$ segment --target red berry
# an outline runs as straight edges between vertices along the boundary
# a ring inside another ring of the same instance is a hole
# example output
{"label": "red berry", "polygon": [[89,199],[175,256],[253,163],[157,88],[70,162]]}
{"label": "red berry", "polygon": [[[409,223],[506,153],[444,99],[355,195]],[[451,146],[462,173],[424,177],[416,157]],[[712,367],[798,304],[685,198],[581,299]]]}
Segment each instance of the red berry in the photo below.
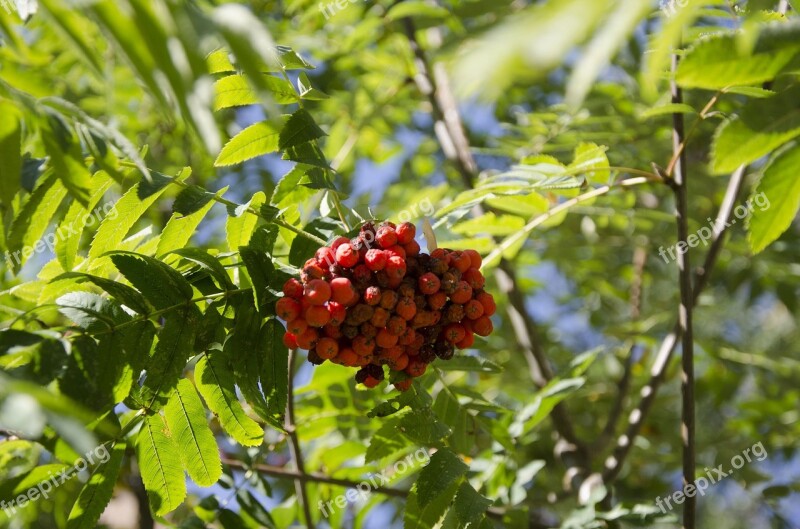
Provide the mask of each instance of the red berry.
{"label": "red berry", "polygon": [[328,337],[320,338],[315,347],[316,352],[322,359],[329,360],[337,356],[339,352],[339,346],[336,340]]}
{"label": "red berry", "polygon": [[330,323],[324,326],[323,330],[326,336],[337,340],[343,337],[343,333],[341,328],[339,326],[335,326]]}
{"label": "red berry", "polygon": [[472,289],[466,281],[460,281],[456,284],[454,292],[450,295],[450,299],[455,303],[460,304],[464,304],[468,302],[472,297]]}
{"label": "red berry", "polygon": [[331,299],[331,285],[322,279],[313,279],[305,285],[304,296],[311,305],[322,305]]}
{"label": "red berry", "polygon": [[414,240],[416,234],[416,230],[415,225],[409,222],[404,222],[398,226],[395,230],[397,237],[398,244],[407,244]]}
{"label": "red berry", "polygon": [[368,375],[363,381],[363,383],[366,387],[371,389],[374,388],[380,384],[381,380],[379,380],[375,378],[370,375]]}
{"label": "red berry", "polygon": [[309,326],[320,328],[329,323],[331,316],[328,310],[325,306],[313,305],[306,310],[304,316]]}
{"label": "red berry", "polygon": [[482,263],[482,257],[477,251],[472,249],[463,250],[463,254],[467,255],[470,259],[472,269],[473,268],[479,269]]}
{"label": "red berry", "polygon": [[402,371],[408,366],[409,362],[409,356],[405,354],[401,354],[398,358],[394,359],[395,360],[389,363],[390,368],[395,371]]}
{"label": "red berry", "polygon": [[353,367],[357,366],[360,362],[358,355],[351,349],[347,348],[340,351],[334,361],[342,365],[349,367]]}
{"label": "red berry", "polygon": [[490,293],[486,292],[480,292],[476,297],[477,301],[478,301],[483,305],[484,311],[484,316],[492,316],[496,311],[496,305],[494,299]]}
{"label": "red berry", "polygon": [[451,265],[457,269],[462,273],[466,272],[470,268],[471,264],[471,260],[469,256],[465,255],[461,252],[453,252],[450,254],[451,258]]}
{"label": "red berry", "polygon": [[381,299],[381,291],[379,287],[371,286],[366,289],[364,294],[363,299],[367,304],[373,306],[378,305]]}
{"label": "red berry", "polygon": [[413,257],[419,255],[421,249],[419,243],[413,240],[408,243],[403,245],[404,251],[405,249],[407,257]]}
{"label": "red berry", "polygon": [[353,273],[353,279],[357,285],[368,283],[372,277],[372,273],[367,266],[363,264],[360,264],[354,268]]}
{"label": "red berry", "polygon": [[287,323],[287,330],[294,335],[298,335],[303,333],[307,329],[308,325],[305,319],[297,318],[292,320]]}
{"label": "red berry", "polygon": [[350,306],[358,301],[358,294],[349,278],[338,277],[340,278],[334,278],[330,283],[332,300],[345,306]]}
{"label": "red berry", "polygon": [[428,306],[433,310],[440,310],[446,305],[447,301],[447,296],[444,292],[440,290],[432,295],[428,296],[427,299]]}
{"label": "red berry", "polygon": [[352,342],[352,347],[355,352],[360,356],[365,356],[372,353],[375,349],[376,343],[374,339],[359,335]]}
{"label": "red berry", "polygon": [[404,259],[398,256],[392,256],[387,260],[386,270],[390,278],[398,278],[402,279],[406,273],[406,263]]}
{"label": "red berry", "polygon": [[331,244],[331,249],[335,252],[336,252],[338,248],[344,244],[349,244],[351,240],[346,237],[340,236],[335,239]]}
{"label": "red berry", "polygon": [[482,304],[476,299],[471,299],[464,307],[464,311],[467,318],[471,320],[475,320],[483,316],[484,312],[484,308]]}
{"label": "red berry", "polygon": [[383,226],[377,230],[376,235],[376,240],[378,244],[381,248],[388,248],[397,244],[397,236],[393,228],[387,225],[388,226]]}
{"label": "red berry", "polygon": [[376,308],[370,321],[370,322],[374,327],[379,328],[385,327],[390,317],[390,313],[384,308],[379,307]]}
{"label": "red berry", "polygon": [[288,322],[298,318],[302,309],[302,305],[297,301],[293,299],[284,297],[278,300],[276,304],[276,314],[282,319]]}
{"label": "red berry", "polygon": [[303,285],[298,279],[292,278],[285,282],[283,289],[284,294],[288,297],[298,300],[302,298],[304,289]]}
{"label": "red berry", "polygon": [[359,257],[358,251],[353,248],[351,244],[342,244],[337,248],[335,256],[337,264],[345,268],[352,268],[358,263]]}
{"label": "red berry", "polygon": [[430,295],[436,293],[439,289],[441,285],[440,279],[434,274],[429,271],[421,276],[418,281],[419,289],[422,293],[426,295]]}
{"label": "red berry", "polygon": [[395,307],[395,312],[401,317],[405,320],[408,321],[414,318],[417,311],[416,306],[412,298],[405,297],[400,299],[397,303]]}
{"label": "red berry", "polygon": [[391,247],[384,250],[388,257],[397,256],[403,259],[406,259],[406,252],[403,246],[395,245]]}
{"label": "red berry", "polygon": [[323,269],[319,264],[315,258],[313,258],[306,261],[303,267],[301,276],[304,276],[306,281],[314,279],[320,279],[326,274],[327,266]]}
{"label": "red berry", "polygon": [[449,266],[450,258],[450,254],[446,249],[442,248],[438,248],[431,252],[430,257],[433,259],[437,259],[444,260]]}
{"label": "red berry", "polygon": [[445,327],[444,332],[444,336],[446,340],[452,343],[456,343],[459,342],[465,338],[466,334],[465,328],[461,324],[457,323],[452,323]]}
{"label": "red berry", "polygon": [[387,323],[387,330],[392,334],[396,336],[400,336],[406,331],[407,325],[405,320],[401,317],[397,316],[393,316]]}
{"label": "red berry", "polygon": [[316,251],[315,256],[317,263],[325,268],[329,268],[333,264],[335,264],[335,252],[331,248],[327,247],[321,247]]}
{"label": "red berry", "polygon": [[297,336],[289,332],[286,332],[283,337],[283,344],[289,349],[296,349],[300,346],[298,346]]}
{"label": "red berry", "polygon": [[390,310],[394,309],[399,299],[399,294],[395,291],[386,289],[382,291],[381,297],[380,306],[381,307],[387,310]]}
{"label": "red berry", "polygon": [[298,347],[303,349],[310,350],[317,341],[319,336],[317,330],[309,327],[306,331],[297,337]]}
{"label": "red berry", "polygon": [[405,380],[399,381],[394,383],[394,387],[399,391],[404,392],[408,390],[411,386],[413,382],[414,381],[410,378]]}
{"label": "red berry", "polygon": [[405,370],[406,373],[412,377],[418,377],[422,376],[425,372],[427,368],[427,364],[423,361],[416,357],[412,357],[409,359],[409,363]]}
{"label": "red berry", "polygon": [[391,333],[386,329],[381,329],[378,333],[375,339],[375,343],[380,347],[388,348],[396,345],[398,341],[398,336]]}
{"label": "red berry", "polygon": [[460,349],[465,349],[470,347],[474,344],[475,338],[474,340],[474,335],[472,332],[468,332],[462,340],[456,343],[456,347]]}
{"label": "red berry", "polygon": [[493,325],[491,320],[488,316],[483,316],[478,319],[474,321],[473,326],[475,334],[485,337],[489,335],[493,330]]}
{"label": "red berry", "polygon": [[377,249],[371,249],[367,251],[365,258],[365,263],[368,268],[372,271],[379,271],[384,269],[386,265],[388,259],[388,255],[383,250]]}
{"label": "red berry", "polygon": [[330,317],[329,323],[333,326],[338,326],[342,324],[346,319],[347,313],[346,309],[344,305],[335,301],[330,301],[327,307]]}

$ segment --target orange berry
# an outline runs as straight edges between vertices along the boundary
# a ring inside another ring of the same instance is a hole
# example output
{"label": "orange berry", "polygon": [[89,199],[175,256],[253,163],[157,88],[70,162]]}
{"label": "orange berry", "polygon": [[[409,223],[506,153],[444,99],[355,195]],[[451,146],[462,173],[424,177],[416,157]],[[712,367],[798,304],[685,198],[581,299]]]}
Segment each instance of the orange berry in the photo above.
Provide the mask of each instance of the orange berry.
{"label": "orange berry", "polygon": [[278,300],[276,304],[276,314],[285,321],[291,321],[299,317],[303,306],[297,301],[287,297],[285,297]]}
{"label": "orange berry", "polygon": [[286,332],[283,337],[283,342],[285,346],[289,349],[297,349],[298,347],[297,336],[289,332]]}
{"label": "orange berry", "polygon": [[493,330],[493,325],[491,320],[487,316],[483,316],[476,320],[473,325],[475,334],[485,337],[489,335]]}
{"label": "orange berry", "polygon": [[468,249],[463,251],[462,253],[470,258],[471,267],[479,269],[482,263],[482,257],[477,251],[472,249]]}
{"label": "orange berry", "polygon": [[307,329],[308,325],[305,319],[297,318],[287,323],[287,330],[294,335],[298,335],[303,333]]}
{"label": "orange berry", "polygon": [[304,296],[310,304],[319,306],[330,300],[331,296],[331,285],[322,279],[313,279],[306,284],[304,292]]}
{"label": "orange berry", "polygon": [[320,306],[314,305],[307,309],[304,315],[309,326],[321,328],[330,322],[331,316],[328,310],[325,306]]}
{"label": "orange berry", "polygon": [[314,349],[318,355],[325,360],[329,360],[337,356],[339,352],[339,346],[337,340],[327,337],[319,339]]}

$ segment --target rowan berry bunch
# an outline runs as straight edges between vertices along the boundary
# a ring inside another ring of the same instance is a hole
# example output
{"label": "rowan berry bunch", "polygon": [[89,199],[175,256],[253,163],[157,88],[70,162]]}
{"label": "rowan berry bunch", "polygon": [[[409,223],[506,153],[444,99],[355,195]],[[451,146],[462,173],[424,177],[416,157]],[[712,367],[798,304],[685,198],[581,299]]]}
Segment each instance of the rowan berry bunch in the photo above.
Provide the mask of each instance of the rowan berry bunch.
{"label": "rowan berry bunch", "polygon": [[355,238],[338,237],[330,246],[319,248],[314,257],[305,262],[299,278],[288,279],[283,288],[285,296],[276,303],[276,314],[288,323],[283,343],[288,347],[309,350],[308,360],[317,365],[327,360],[343,365],[360,368],[354,378],[372,389],[384,379],[384,365],[392,372],[405,373],[407,377],[394,377],[396,388],[404,392],[410,387],[412,378],[421,376],[435,359],[450,360],[456,351],[473,345],[474,335],[487,336],[494,330],[490,318],[496,309],[493,297],[483,289],[485,280],[480,271],[481,257],[475,250],[457,251],[438,249],[429,254],[422,253],[415,239],[416,229],[412,223],[399,224],[366,222]]}

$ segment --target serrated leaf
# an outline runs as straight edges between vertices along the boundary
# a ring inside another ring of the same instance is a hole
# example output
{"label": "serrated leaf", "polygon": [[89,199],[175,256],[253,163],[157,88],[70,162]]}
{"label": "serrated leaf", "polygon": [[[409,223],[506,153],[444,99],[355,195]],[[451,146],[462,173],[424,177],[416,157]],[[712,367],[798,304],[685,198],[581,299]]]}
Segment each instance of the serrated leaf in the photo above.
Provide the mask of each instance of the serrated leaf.
{"label": "serrated leaf", "polygon": [[438,419],[431,409],[427,408],[416,409],[404,415],[399,419],[398,430],[413,440],[424,445],[434,444],[448,436],[452,433],[450,428]]}
{"label": "serrated leaf", "polygon": [[456,455],[449,450],[439,450],[431,457],[429,462],[421,471],[416,484],[418,505],[423,509],[451,489],[453,484],[460,482],[468,470],[468,466]]}
{"label": "serrated leaf", "polygon": [[118,301],[129,308],[140,314],[146,314],[152,311],[152,308],[143,296],[139,292],[127,285],[108,279],[84,273],[75,272],[65,274],[60,277],[67,278],[76,277],[76,278],[88,280],[109,294]]}
{"label": "serrated leaf", "polygon": [[[765,169],[763,175],[748,202],[759,206],[761,210],[754,210],[748,220],[748,241],[753,252],[757,253],[762,251],[787,230],[796,216],[800,205],[800,148],[796,145],[790,149],[778,154]],[[767,203],[763,204],[765,196]]]}
{"label": "serrated leaf", "polygon": [[[116,214],[116,208],[110,208],[94,209],[114,181],[107,173],[100,171],[93,176],[91,183],[92,188],[88,203],[84,205],[77,201],[73,202],[63,220],[56,228],[56,234],[61,236],[56,237],[55,244],[55,254],[63,269],[67,271],[72,270],[75,262],[75,258],[78,254],[81,238],[84,229],[91,219],[92,223],[101,221],[100,212],[104,212],[103,217]],[[86,216],[93,215],[95,219]]]}
{"label": "serrated leaf", "polygon": [[730,86],[762,83],[774,79],[793,59],[800,51],[800,23],[796,20],[788,22],[780,22],[767,24],[761,29],[755,46],[751,53],[743,53],[737,42],[738,34],[734,32],[701,38],[688,49],[680,63],[676,75],[677,82],[682,86],[688,88],[722,89]]}
{"label": "serrated leaf", "polygon": [[224,49],[218,49],[208,54],[206,58],[207,66],[208,64],[209,73],[214,74],[234,72],[235,68],[230,60],[228,51]]}
{"label": "serrated leaf", "polygon": [[731,172],[741,165],[750,163],[771,152],[786,142],[800,135],[800,109],[796,104],[800,96],[800,87],[796,86],[769,98],[756,100],[743,107],[738,117],[726,121],[717,128],[712,146],[712,166],[715,173]]}
{"label": "serrated leaf", "polygon": [[433,501],[429,503],[425,508],[421,508],[418,502],[420,497],[416,489],[412,489],[406,502],[404,517],[404,529],[429,529],[433,527],[438,527],[437,523],[444,515],[450,506],[451,502],[457,491],[459,486],[459,482],[454,482],[448,490],[441,494]]}
{"label": "serrated leaf", "polygon": [[200,210],[214,198],[214,194],[207,191],[200,186],[192,185],[182,190],[176,198],[173,204],[172,212],[184,216],[188,216]]}
{"label": "serrated leaf", "polygon": [[[176,249],[185,247],[189,242],[196,229],[214,205],[214,201],[209,201],[200,209],[190,214],[184,216],[175,214],[170,218],[160,236],[155,255],[163,258],[167,264],[172,264],[173,259],[165,255]],[[221,197],[228,190],[227,186],[217,192],[216,195]]]}
{"label": "serrated leaf", "polygon": [[246,78],[242,75],[235,74],[218,79],[214,84],[214,91],[215,93],[213,111],[218,111],[227,108],[257,104],[259,100],[258,94],[251,88]]}
{"label": "serrated leaf", "polygon": [[108,460],[94,469],[89,480],[84,486],[70,512],[66,527],[68,529],[93,529],[112,497],[117,479],[120,473],[127,445],[124,441],[117,441],[113,447]]}
{"label": "serrated leaf", "polygon": [[288,398],[288,351],[282,340],[285,329],[276,319],[270,319],[262,326],[259,338],[260,349],[259,353],[263,358],[262,368],[260,374],[262,390],[267,400],[268,410],[277,421],[281,423],[286,409]]}
{"label": "serrated leaf", "polygon": [[233,373],[227,364],[227,358],[219,351],[215,351],[210,354],[205,354],[198,362],[195,368],[195,382],[199,391],[209,408],[219,417],[220,423],[227,433],[238,442],[246,446],[258,446],[263,443],[264,431],[256,422],[246,415],[236,396]]}
{"label": "serrated leaf", "polygon": [[676,113],[687,114],[694,114],[697,112],[690,105],[683,103],[669,103],[656,106],[648,109],[640,113],[638,117],[643,120],[655,117],[658,117],[668,115],[670,116]]}
{"label": "serrated leaf", "polygon": [[441,420],[451,428],[452,432],[449,439],[449,447],[458,453],[465,454],[470,452],[471,448],[475,446],[475,423],[472,417],[467,411],[459,402],[448,388],[439,392],[437,395],[432,408],[434,412]]}
{"label": "serrated leaf", "polygon": [[388,457],[406,448],[410,443],[406,437],[399,435],[397,430],[398,424],[398,420],[391,420],[384,423],[382,427],[375,432],[371,437],[365,456],[365,462],[377,461]]}
{"label": "serrated leaf", "polygon": [[252,208],[257,211],[266,201],[266,196],[263,191],[258,191],[253,196],[249,202],[238,208],[234,215],[229,216],[226,222],[226,240],[230,251],[238,251],[239,247],[247,246],[252,236],[258,222],[258,217],[247,211],[248,207]]}
{"label": "serrated leaf", "polygon": [[221,288],[227,290],[234,290],[236,287],[231,281],[224,267],[216,257],[203,250],[196,248],[184,248],[173,250],[170,254],[177,255],[199,267],[209,273],[212,278],[215,279]]}
{"label": "serrated leaf", "polygon": [[189,302],[192,298],[193,291],[191,285],[183,278],[179,272],[158,260],[151,257],[130,252],[116,252],[111,255],[111,260],[123,276],[144,295],[151,304],[158,309],[166,309]]}
{"label": "serrated leaf", "polygon": [[503,371],[502,367],[487,359],[481,357],[457,355],[450,360],[437,364],[437,369],[444,371],[470,371],[488,373],[499,373]]}
{"label": "serrated leaf", "polygon": [[280,150],[285,150],[321,137],[325,135],[324,131],[318,126],[311,115],[305,109],[300,108],[288,119],[280,133],[280,137],[279,146]]}
{"label": "serrated leaf", "polygon": [[151,508],[156,515],[162,516],[178,508],[186,497],[186,486],[179,448],[171,436],[161,415],[155,414],[146,418],[137,437],[137,453],[139,466]]}
{"label": "serrated leaf", "polygon": [[480,494],[466,481],[461,484],[455,497],[453,509],[460,527],[472,529],[477,527],[483,518],[486,511],[493,502]]}
{"label": "serrated leaf", "polygon": [[82,328],[91,331],[111,329],[118,324],[128,321],[130,317],[113,301],[95,294],[84,292],[72,292],[57,299],[56,303],[59,307],[59,311]]}
{"label": "serrated leaf", "polygon": [[455,233],[470,236],[474,236],[478,234],[487,234],[497,236],[505,236],[514,233],[523,227],[525,222],[522,218],[514,215],[496,215],[495,213],[489,212],[479,217],[466,220],[455,225],[451,230]]}
{"label": "serrated leaf", "polygon": [[201,487],[209,487],[218,481],[222,474],[222,469],[218,446],[206,419],[205,410],[193,384],[188,379],[180,379],[164,409],[166,422],[179,449],[183,466],[187,471],[190,478]]}
{"label": "serrated leaf", "polygon": [[234,165],[259,156],[278,151],[280,131],[276,130],[270,123],[263,121],[247,127],[231,139],[222,149],[214,164],[217,167]]}
{"label": "serrated leaf", "polygon": [[193,306],[189,308],[175,311],[167,315],[166,321],[158,336],[158,341],[153,354],[148,360],[145,367],[146,377],[141,387],[135,388],[132,397],[134,401],[149,409],[156,410],[164,406],[181,377],[182,373],[193,350],[196,330],[199,319],[199,311]]}

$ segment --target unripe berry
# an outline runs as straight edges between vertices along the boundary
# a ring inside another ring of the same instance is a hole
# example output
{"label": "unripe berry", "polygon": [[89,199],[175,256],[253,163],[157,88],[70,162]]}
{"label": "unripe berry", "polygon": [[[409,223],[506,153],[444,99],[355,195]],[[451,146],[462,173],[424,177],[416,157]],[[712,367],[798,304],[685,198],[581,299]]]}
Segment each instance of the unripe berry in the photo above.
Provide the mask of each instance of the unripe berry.
{"label": "unripe berry", "polygon": [[283,337],[283,344],[289,349],[296,349],[300,346],[298,346],[297,336],[289,332],[286,332]]}
{"label": "unripe berry", "polygon": [[300,300],[302,298],[304,289],[303,284],[298,280],[294,278],[290,278],[290,279],[286,281],[283,287],[283,293],[288,297],[296,300]]}
{"label": "unripe berry", "polygon": [[310,304],[319,306],[330,300],[332,294],[330,285],[325,281],[321,279],[313,279],[305,285],[304,296]]}
{"label": "unripe berry", "polygon": [[329,360],[337,356],[339,350],[339,346],[336,340],[328,337],[322,337],[317,343],[315,347],[315,351],[322,359]]}
{"label": "unripe berry", "polygon": [[486,316],[482,316],[482,317],[476,320],[473,324],[474,331],[477,335],[485,337],[489,335],[493,330],[493,326],[492,322],[490,318]]}
{"label": "unripe berry", "polygon": [[398,244],[407,244],[414,240],[416,233],[416,229],[414,224],[409,222],[405,222],[399,225],[398,225],[395,231],[397,238]]}
{"label": "unripe berry", "polygon": [[381,248],[388,248],[397,244],[397,236],[393,228],[389,226],[383,226],[377,230],[376,235],[376,240],[378,244]]}
{"label": "unripe berry", "polygon": [[436,293],[439,289],[441,285],[439,278],[434,274],[430,272],[424,274],[420,277],[418,281],[419,289],[422,293],[422,294],[429,295]]}
{"label": "unripe berry", "polygon": [[298,318],[302,309],[302,305],[297,301],[293,299],[284,297],[278,300],[276,304],[276,314],[282,319],[288,322]]}
{"label": "unripe berry", "polygon": [[349,244],[341,244],[336,251],[335,257],[337,264],[345,268],[352,268],[358,263],[359,257],[358,251],[356,250]]}
{"label": "unripe berry", "polygon": [[383,250],[377,249],[371,249],[367,251],[365,258],[365,263],[368,268],[372,271],[379,271],[384,269],[386,265],[388,259],[388,255]]}

